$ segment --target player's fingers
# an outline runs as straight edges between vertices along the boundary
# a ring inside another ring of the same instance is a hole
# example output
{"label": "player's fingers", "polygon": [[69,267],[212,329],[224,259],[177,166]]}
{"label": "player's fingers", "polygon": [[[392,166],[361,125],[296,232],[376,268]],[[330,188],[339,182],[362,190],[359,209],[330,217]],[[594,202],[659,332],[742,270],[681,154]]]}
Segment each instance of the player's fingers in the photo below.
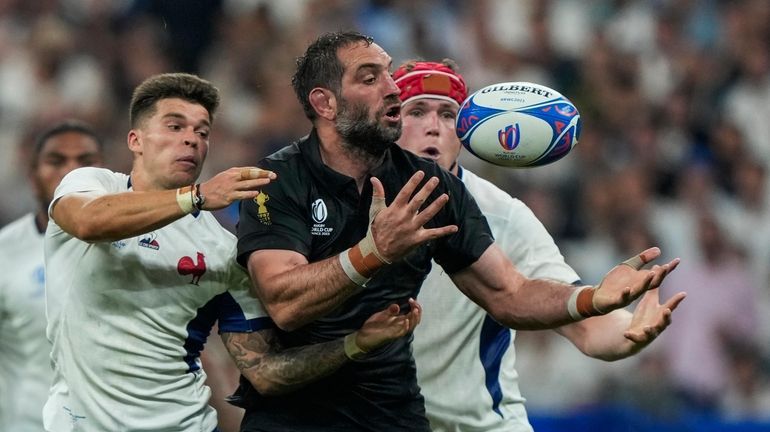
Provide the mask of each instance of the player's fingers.
{"label": "player's fingers", "polygon": [[400,308],[398,304],[392,303],[394,304],[389,305],[386,311],[389,315],[394,316],[398,316],[400,312]]}
{"label": "player's fingers", "polygon": [[438,185],[439,181],[437,177],[431,177],[423,186],[414,196],[409,203],[409,210],[416,214],[426,201],[430,195],[435,189]]}
{"label": "player's fingers", "polygon": [[667,276],[669,266],[665,265],[662,266],[656,265],[649,270],[653,273],[653,278],[651,282],[651,288],[656,288],[660,286],[663,280]]}
{"label": "player's fingers", "polygon": [[266,185],[273,181],[275,177],[269,178],[271,177],[265,177],[263,178],[247,180],[239,182],[235,185],[236,190],[240,190],[241,191],[257,189]]}
{"label": "player's fingers", "polygon": [[626,260],[621,263],[622,265],[626,265],[636,270],[640,269],[647,263],[648,263],[656,258],[660,255],[660,249],[656,247],[652,247],[635,256],[630,258]]}
{"label": "player's fingers", "polygon": [[427,206],[423,211],[419,212],[415,218],[415,222],[421,226],[425,225],[429,221],[445,206],[449,199],[449,196],[446,194],[442,194]]}
{"label": "player's fingers", "polygon": [[674,311],[678,306],[685,298],[687,293],[683,292],[679,292],[666,301],[666,302],[663,306],[669,309],[670,311]]}
{"label": "player's fingers", "polygon": [[240,180],[251,180],[255,179],[268,178],[272,179],[276,178],[276,174],[274,172],[254,167],[244,167],[239,170],[240,176]]}
{"label": "player's fingers", "polygon": [[398,193],[393,202],[393,205],[400,206],[404,206],[408,203],[414,192],[421,182],[425,175],[423,171],[417,171],[407,182]]}
{"label": "player's fingers", "polygon": [[457,232],[459,228],[455,225],[450,225],[438,228],[425,229],[421,231],[420,239],[420,243],[437,239]]}
{"label": "player's fingers", "polygon": [[629,331],[624,332],[624,337],[637,344],[644,343],[646,342],[646,334],[642,332],[638,332],[629,330]]}
{"label": "player's fingers", "polygon": [[384,199],[385,197],[384,187],[379,179],[375,177],[371,177],[370,181],[372,185],[373,189],[372,194],[374,198],[380,198]]}
{"label": "player's fingers", "polygon": [[422,312],[422,308],[420,304],[414,299],[410,298],[409,301],[411,310],[410,313],[411,318],[410,321],[410,326],[409,331],[413,330],[421,321]]}
{"label": "player's fingers", "polygon": [[674,259],[668,263],[669,269],[668,268],[668,273],[670,273],[675,270],[678,266],[680,264],[681,260],[680,258],[676,258]]}

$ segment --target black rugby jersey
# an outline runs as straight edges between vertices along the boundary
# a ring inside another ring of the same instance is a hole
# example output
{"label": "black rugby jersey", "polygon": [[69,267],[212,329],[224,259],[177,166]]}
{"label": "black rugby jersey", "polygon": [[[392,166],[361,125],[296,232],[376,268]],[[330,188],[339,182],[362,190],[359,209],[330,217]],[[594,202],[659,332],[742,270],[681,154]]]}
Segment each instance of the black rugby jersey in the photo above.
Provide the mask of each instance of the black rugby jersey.
{"label": "black rugby jersey", "polygon": [[[245,266],[252,251],[263,249],[292,250],[302,254],[312,263],[338,254],[359,242],[366,234],[373,186],[367,180],[360,195],[354,179],[334,171],[322,163],[317,136],[314,129],[310,135],[264,159],[257,165],[278,173],[278,179],[263,188],[255,200],[243,201],[238,228],[238,261]],[[351,362],[330,376],[288,395],[261,397],[243,377],[239,393],[246,407],[245,430],[305,431],[322,430],[348,431],[381,430],[429,431],[419,390],[408,336],[379,349],[361,361]],[[423,182],[435,175],[441,182],[427,202],[432,202],[442,193],[448,193],[451,199],[436,216],[426,224],[426,228],[457,224],[458,233],[421,245],[404,258],[380,269],[361,291],[353,295],[331,313],[293,332],[279,332],[280,340],[287,346],[299,346],[341,338],[361,327],[370,316],[393,303],[407,305],[410,297],[416,298],[420,287],[430,269],[432,257],[451,275],[475,262],[493,241],[487,222],[460,180],[431,161],[423,159],[393,144],[386,153],[384,162],[370,174],[383,182],[388,206],[415,171],[422,170],[426,175]]]}

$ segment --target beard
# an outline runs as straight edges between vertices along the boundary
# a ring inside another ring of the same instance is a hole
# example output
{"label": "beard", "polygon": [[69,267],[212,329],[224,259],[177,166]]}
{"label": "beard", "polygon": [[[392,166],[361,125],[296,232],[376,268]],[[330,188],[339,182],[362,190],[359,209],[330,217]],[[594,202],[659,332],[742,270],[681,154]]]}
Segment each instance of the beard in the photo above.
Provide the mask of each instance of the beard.
{"label": "beard", "polygon": [[384,114],[384,108],[375,114],[374,119],[370,119],[370,112],[365,104],[348,103],[345,99],[341,99],[340,108],[337,114],[336,130],[342,138],[344,147],[356,155],[367,159],[381,157],[385,152],[401,135],[401,121],[395,126],[385,126],[378,121]]}

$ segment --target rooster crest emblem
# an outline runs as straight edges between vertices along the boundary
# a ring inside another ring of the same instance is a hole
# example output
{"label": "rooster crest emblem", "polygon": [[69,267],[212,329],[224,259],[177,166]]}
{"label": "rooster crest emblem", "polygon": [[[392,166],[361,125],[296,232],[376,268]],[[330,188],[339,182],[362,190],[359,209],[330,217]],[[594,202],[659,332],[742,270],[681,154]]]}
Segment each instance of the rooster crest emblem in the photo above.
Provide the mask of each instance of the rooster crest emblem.
{"label": "rooster crest emblem", "polygon": [[191,284],[198,285],[201,277],[206,271],[205,257],[203,253],[197,251],[197,262],[194,262],[192,258],[188,256],[183,256],[179,261],[177,267],[178,273],[181,275],[192,275]]}

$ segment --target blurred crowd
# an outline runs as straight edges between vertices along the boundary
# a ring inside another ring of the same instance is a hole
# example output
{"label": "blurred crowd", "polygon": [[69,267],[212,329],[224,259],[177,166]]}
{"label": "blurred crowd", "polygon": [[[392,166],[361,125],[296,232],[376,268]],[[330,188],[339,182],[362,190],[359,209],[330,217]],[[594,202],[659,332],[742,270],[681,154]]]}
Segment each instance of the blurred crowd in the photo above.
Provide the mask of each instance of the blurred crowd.
{"label": "blurred crowd", "polygon": [[[127,173],[131,159],[126,144],[128,92],[149,75],[169,71],[195,72],[220,88],[223,100],[206,169],[210,173],[255,161],[310,131],[289,83],[296,60],[311,40],[326,30],[356,29],[371,35],[393,58],[395,66],[407,59],[455,58],[471,89],[503,81],[530,81],[550,86],[574,101],[583,118],[583,132],[578,145],[569,156],[545,168],[513,170],[494,167],[465,154],[463,163],[528,204],[555,237],[567,260],[587,283],[598,283],[606,269],[650,245],[661,245],[665,258],[682,257],[682,264],[667,280],[660,295],[667,298],[681,289],[690,294],[673,316],[674,323],[651,347],[636,357],[610,364],[588,359],[552,332],[520,333],[517,345],[522,391],[532,412],[560,413],[599,403],[623,402],[666,417],[688,410],[740,419],[770,419],[770,388],[767,351],[770,340],[770,184],[770,2],[759,0],[183,0],[0,0],[0,197],[0,227],[34,207],[26,177],[27,157],[36,134],[44,127],[64,118],[79,118],[92,124],[107,141],[107,166]],[[232,214],[221,214],[224,224],[233,224]]]}

